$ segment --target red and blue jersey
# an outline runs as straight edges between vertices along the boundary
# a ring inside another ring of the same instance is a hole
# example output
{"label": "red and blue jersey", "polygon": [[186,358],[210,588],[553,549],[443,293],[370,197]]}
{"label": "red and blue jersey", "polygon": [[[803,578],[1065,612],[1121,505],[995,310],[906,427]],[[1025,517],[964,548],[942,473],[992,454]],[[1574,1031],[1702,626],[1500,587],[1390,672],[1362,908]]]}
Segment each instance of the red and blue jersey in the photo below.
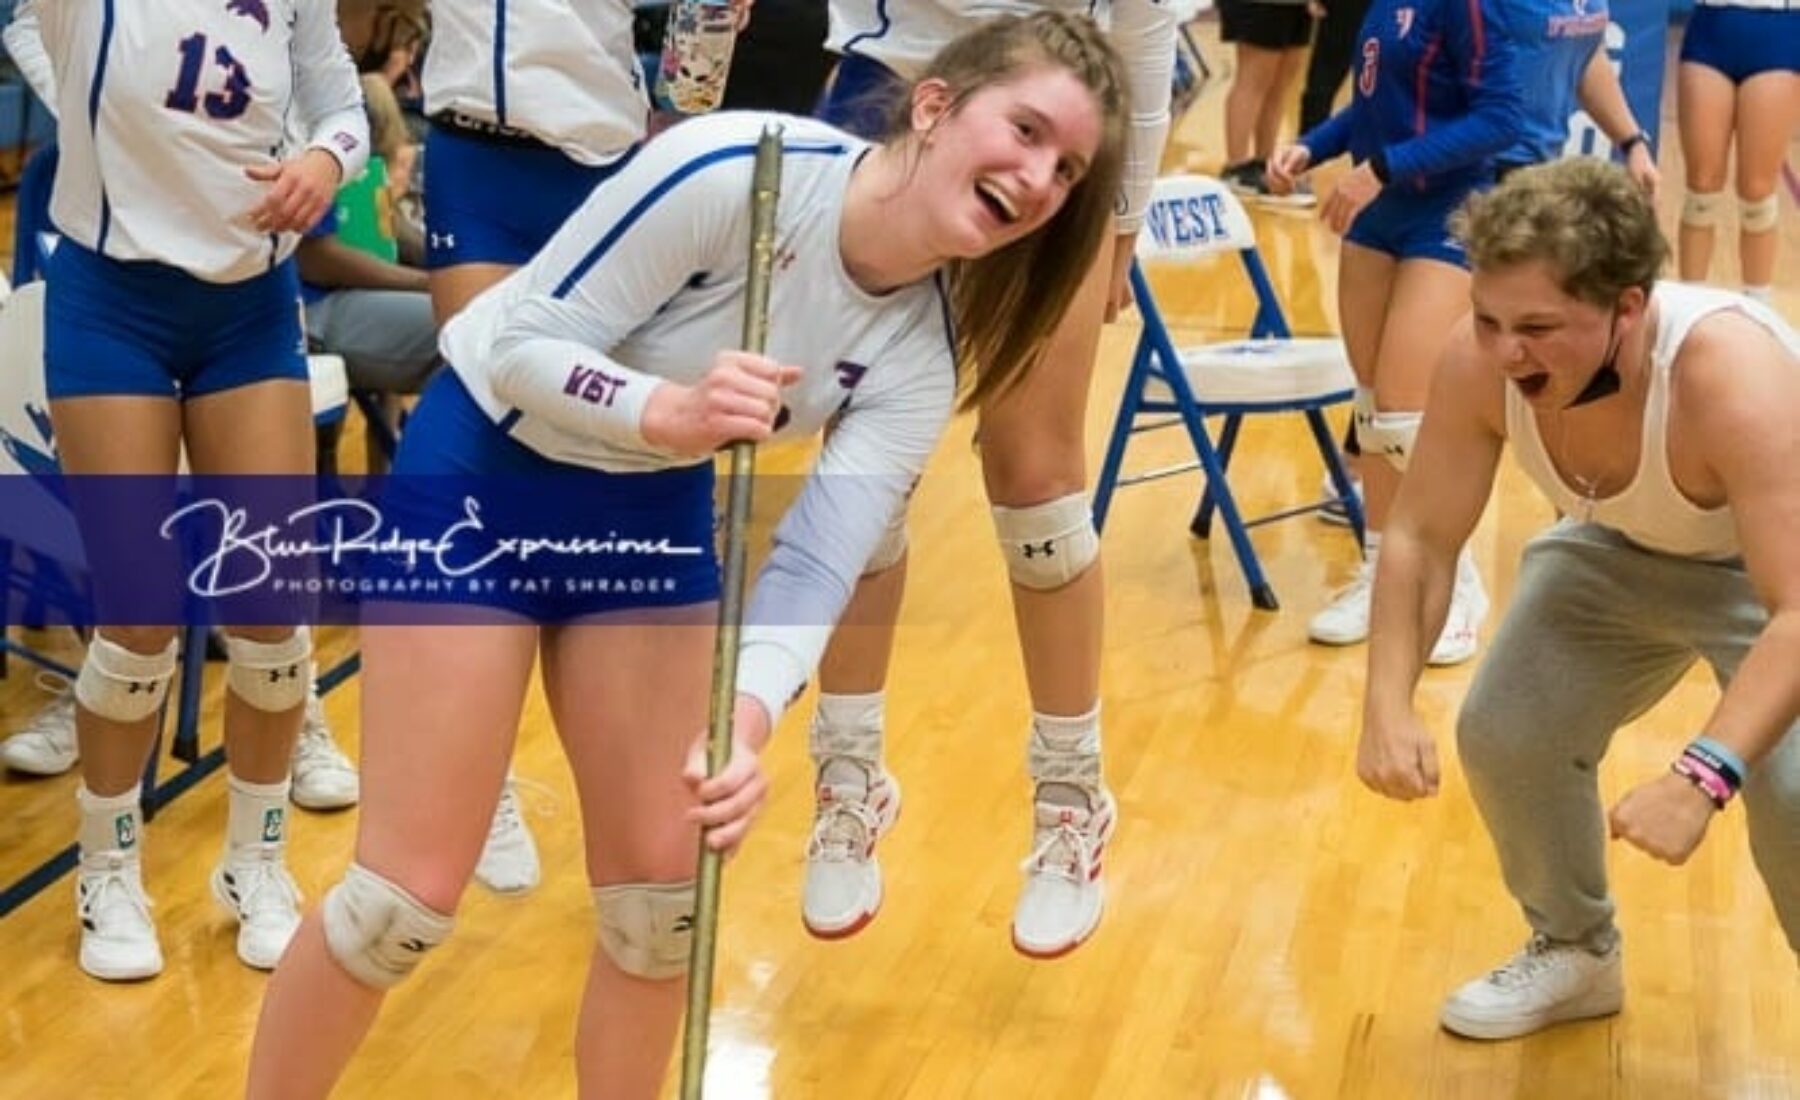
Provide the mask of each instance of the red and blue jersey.
{"label": "red and blue jersey", "polygon": [[1602,47],[1609,20],[1607,0],[1506,0],[1507,31],[1519,54],[1519,69],[1527,100],[1518,139],[1498,157],[1504,164],[1528,164],[1549,161],[1561,155],[1569,136],[1569,117],[1575,110],[1580,82],[1597,49]]}
{"label": "red and blue jersey", "polygon": [[1494,156],[1517,140],[1526,124],[1515,46],[1500,14],[1505,6],[1494,0],[1376,0],[1362,25],[1353,62],[1353,93],[1350,105],[1302,137],[1315,165],[1347,151],[1358,161],[1384,161],[1390,184],[1420,191],[1477,185],[1491,176]]}

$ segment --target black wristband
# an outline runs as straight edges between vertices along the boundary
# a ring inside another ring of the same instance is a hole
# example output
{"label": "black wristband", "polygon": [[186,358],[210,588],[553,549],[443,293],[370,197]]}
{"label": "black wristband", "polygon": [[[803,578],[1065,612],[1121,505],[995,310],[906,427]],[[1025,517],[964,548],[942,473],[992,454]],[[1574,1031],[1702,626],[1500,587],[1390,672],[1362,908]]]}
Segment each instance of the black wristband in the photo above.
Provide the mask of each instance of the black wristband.
{"label": "black wristband", "polygon": [[1645,146],[1648,153],[1649,149],[1649,137],[1641,130],[1634,133],[1619,143],[1618,148],[1621,157],[1628,157],[1634,147],[1641,144]]}
{"label": "black wristband", "polygon": [[1385,185],[1390,182],[1390,173],[1386,156],[1385,149],[1378,147],[1368,159],[1367,162],[1378,181]]}

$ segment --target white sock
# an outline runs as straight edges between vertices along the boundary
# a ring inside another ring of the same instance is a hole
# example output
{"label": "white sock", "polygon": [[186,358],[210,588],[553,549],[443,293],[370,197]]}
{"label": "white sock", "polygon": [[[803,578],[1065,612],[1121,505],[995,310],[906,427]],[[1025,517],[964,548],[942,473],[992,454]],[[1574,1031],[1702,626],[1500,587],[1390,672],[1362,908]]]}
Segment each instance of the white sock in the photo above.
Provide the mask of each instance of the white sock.
{"label": "white sock", "polygon": [[109,851],[119,851],[136,858],[142,827],[139,787],[134,784],[123,793],[112,796],[100,796],[92,793],[83,782],[77,789],[77,799],[81,815],[78,838],[81,855],[87,856]]}
{"label": "white sock", "polygon": [[879,769],[882,756],[885,692],[852,695],[821,693],[809,735],[809,750],[819,770],[819,782],[866,790],[872,773]]}
{"label": "white sock", "polygon": [[1377,559],[1382,539],[1382,535],[1380,531],[1365,528],[1365,532],[1363,552],[1363,560],[1372,565]]}
{"label": "white sock", "polygon": [[1743,293],[1749,298],[1766,305],[1772,305],[1772,285],[1746,285],[1743,289]]}
{"label": "white sock", "polygon": [[288,779],[269,784],[250,783],[233,774],[228,778],[228,846],[231,851],[262,844],[284,844],[287,806],[290,784]]}
{"label": "white sock", "polygon": [[1093,709],[1084,714],[1072,716],[1057,716],[1034,712],[1028,755],[1030,772],[1037,785],[1036,800],[1043,802],[1089,808],[1101,786],[1100,708],[1097,702]]}

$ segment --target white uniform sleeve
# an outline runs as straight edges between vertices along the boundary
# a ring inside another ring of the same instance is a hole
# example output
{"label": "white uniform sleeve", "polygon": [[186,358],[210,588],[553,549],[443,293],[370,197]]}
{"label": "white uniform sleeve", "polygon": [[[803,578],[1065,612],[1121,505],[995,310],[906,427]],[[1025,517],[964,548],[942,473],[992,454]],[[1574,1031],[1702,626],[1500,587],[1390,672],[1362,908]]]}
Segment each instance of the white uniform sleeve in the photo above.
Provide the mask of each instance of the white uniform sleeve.
{"label": "white uniform sleeve", "polygon": [[924,325],[883,358],[890,370],[906,372],[904,387],[890,394],[870,394],[867,406],[854,402],[828,435],[817,465],[774,533],[773,546],[749,600],[739,659],[738,691],[759,700],[776,723],[809,681],[858,580],[892,518],[902,510],[948,420],[955,394],[952,357],[940,326]]}
{"label": "white uniform sleeve", "polygon": [[54,116],[57,112],[54,70],[43,41],[36,8],[39,0],[21,0],[12,19],[3,32],[4,44],[20,73],[37,97]]}
{"label": "white uniform sleeve", "polygon": [[331,0],[299,0],[292,46],[294,69],[294,101],[298,109],[302,133],[307,135],[307,147],[325,150],[339,161],[342,182],[349,182],[362,174],[369,155],[370,136],[358,74],[341,38]]}
{"label": "white uniform sleeve", "polygon": [[1111,11],[1110,35],[1125,64],[1131,102],[1131,114],[1117,227],[1120,232],[1134,232],[1140,228],[1158,170],[1170,124],[1170,105],[1178,23],[1166,0],[1114,0]]}
{"label": "white uniform sleeve", "polygon": [[621,364],[606,354],[660,310],[697,274],[741,266],[747,261],[747,210],[752,162],[749,147],[720,146],[716,126],[688,122],[651,142],[627,165],[595,190],[520,277],[529,280],[493,340],[487,378],[495,396],[530,416],[540,418],[561,431],[645,451],[641,430],[642,413],[652,391],[663,381]]}

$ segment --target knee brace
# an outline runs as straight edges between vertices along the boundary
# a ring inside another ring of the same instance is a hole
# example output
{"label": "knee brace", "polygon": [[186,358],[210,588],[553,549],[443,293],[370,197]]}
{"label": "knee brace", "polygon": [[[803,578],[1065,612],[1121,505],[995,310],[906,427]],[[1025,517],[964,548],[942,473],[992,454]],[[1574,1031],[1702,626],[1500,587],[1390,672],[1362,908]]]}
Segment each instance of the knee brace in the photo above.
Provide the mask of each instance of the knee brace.
{"label": "knee brace", "polygon": [[1695,228],[1711,228],[1716,226],[1724,207],[1725,196],[1723,191],[1699,192],[1690,190],[1685,196],[1681,210],[1680,221],[1683,226]]}
{"label": "knee brace", "polygon": [[1012,582],[1033,590],[1055,590],[1077,579],[1098,559],[1099,541],[1093,525],[1091,504],[1085,491],[1021,509],[995,505],[991,510],[997,535]]}
{"label": "knee brace", "polygon": [[694,923],[695,883],[690,880],[676,883],[630,883],[595,887],[591,890],[597,910],[600,945],[621,971],[644,980],[666,980],[680,977],[688,972],[690,942]]}
{"label": "knee brace", "polygon": [[273,713],[288,711],[303,704],[311,687],[311,643],[309,630],[302,624],[286,639],[267,643],[228,635],[227,647],[229,665],[227,681],[229,689],[254,709]]}
{"label": "knee brace", "polygon": [[1779,219],[1779,203],[1777,194],[1773,192],[1761,199],[1753,200],[1739,199],[1739,227],[1741,232],[1750,233],[1763,233],[1773,231],[1777,226]]}
{"label": "knee brace", "polygon": [[388,990],[412,973],[427,951],[445,941],[453,926],[453,917],[435,912],[398,886],[353,861],[341,882],[325,896],[322,914],[324,931],[329,952],[351,976],[373,989]]}
{"label": "knee brace", "polygon": [[1423,417],[1419,412],[1386,412],[1376,409],[1373,389],[1358,386],[1355,397],[1354,425],[1361,454],[1384,456],[1392,466],[1404,473]]}
{"label": "knee brace", "polygon": [[897,564],[905,554],[908,544],[906,522],[906,512],[904,508],[893,517],[880,542],[863,569],[863,575],[871,575],[885,571]]}
{"label": "knee brace", "polygon": [[75,683],[76,699],[92,714],[115,722],[128,723],[140,721],[155,713],[163,702],[177,663],[178,642],[172,638],[160,653],[146,655],[133,652],[96,633],[89,647]]}

